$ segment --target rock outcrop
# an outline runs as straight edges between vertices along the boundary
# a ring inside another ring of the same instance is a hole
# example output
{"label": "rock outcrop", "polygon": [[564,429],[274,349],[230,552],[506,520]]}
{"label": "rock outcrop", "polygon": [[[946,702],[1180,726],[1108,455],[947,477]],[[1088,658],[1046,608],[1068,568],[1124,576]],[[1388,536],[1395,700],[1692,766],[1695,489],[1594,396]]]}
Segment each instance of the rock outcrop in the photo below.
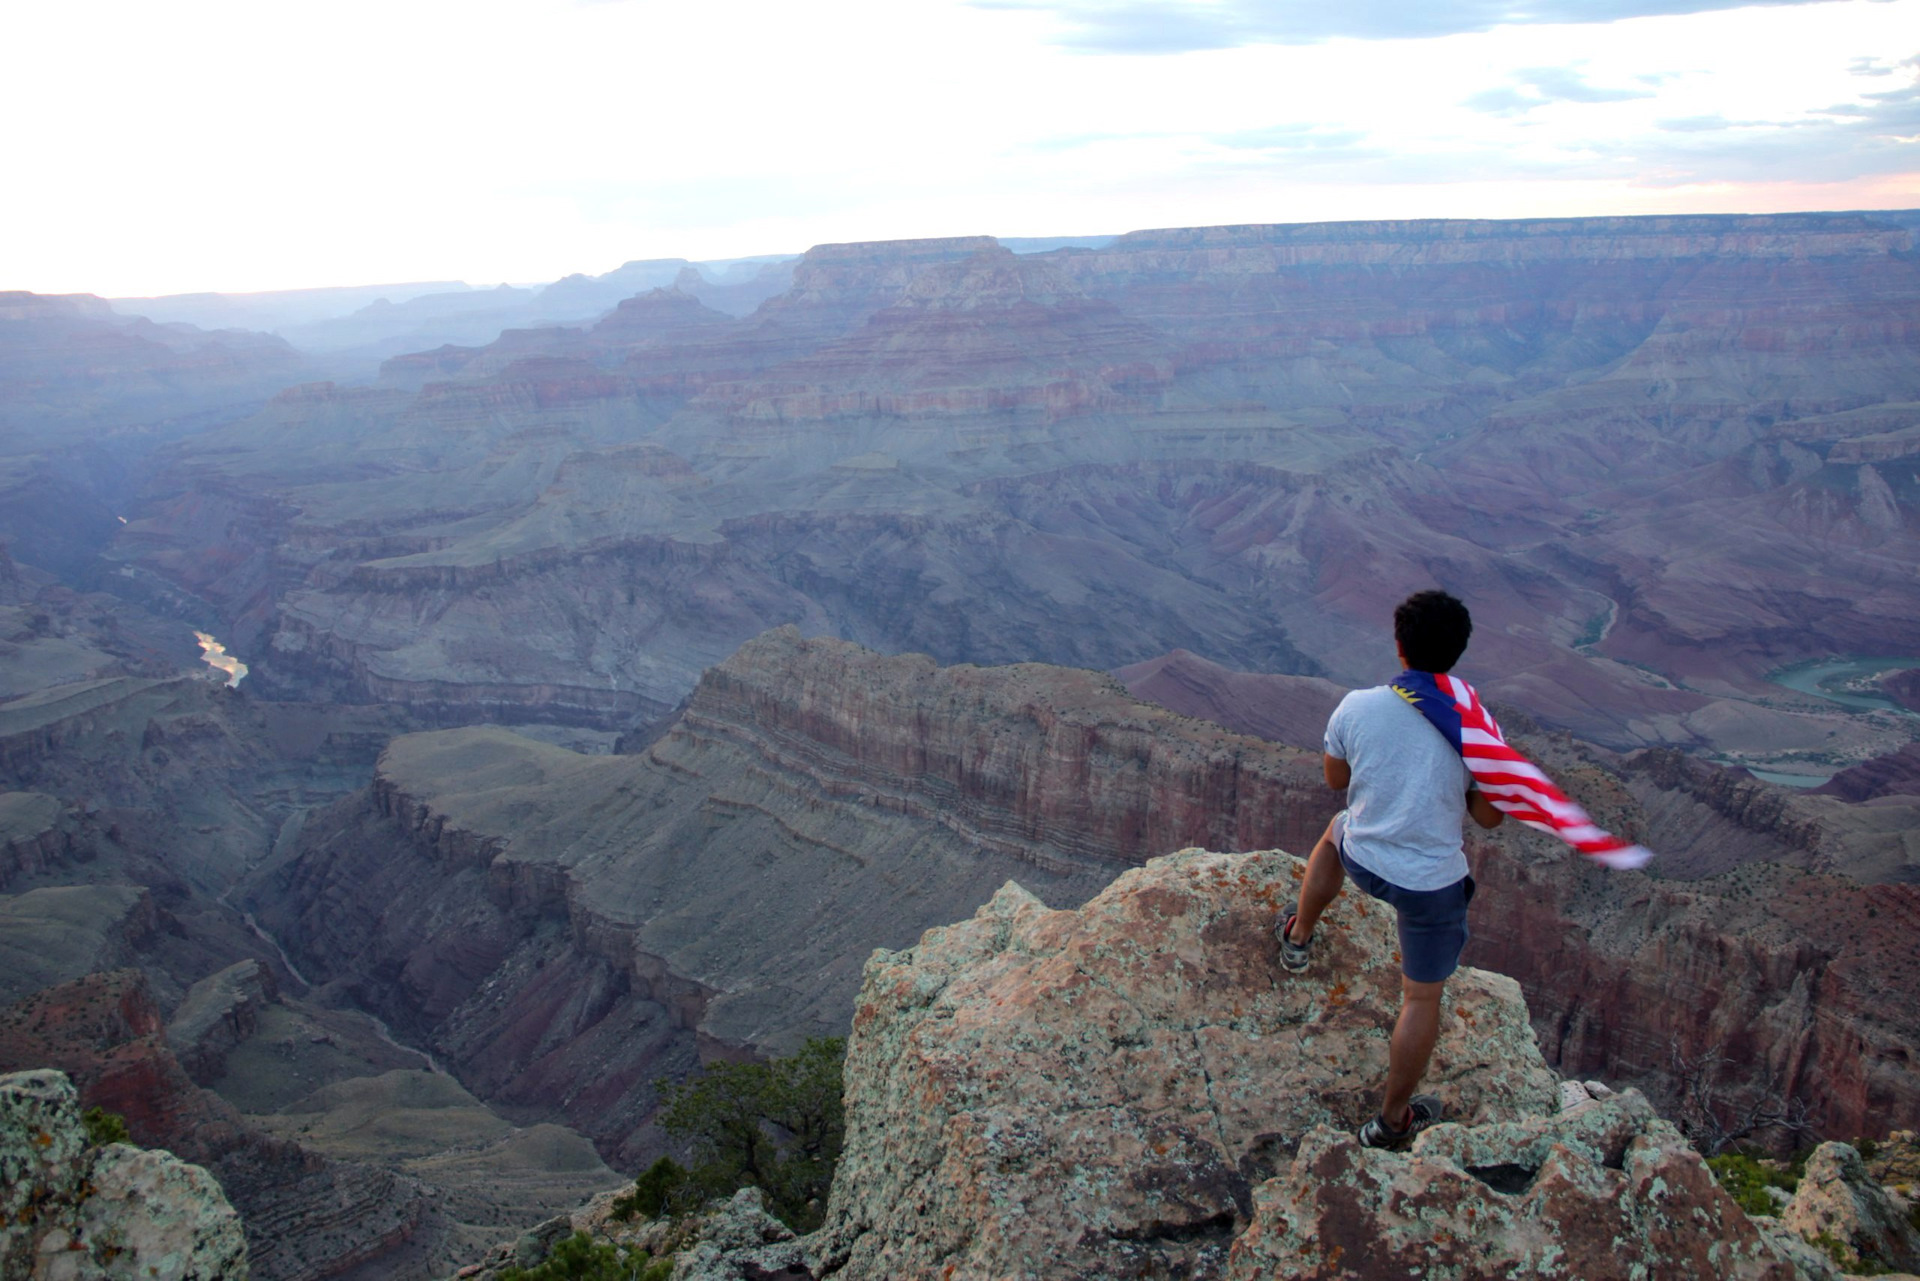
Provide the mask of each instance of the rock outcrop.
{"label": "rock outcrop", "polygon": [[227,1052],[254,1033],[260,1010],[278,995],[271,970],[251,958],[234,964],[196,983],[170,1017],[166,1032],[167,1043],[182,1065],[198,1084],[211,1085],[224,1072]]}
{"label": "rock outcrop", "polygon": [[244,1281],[249,1275],[247,1247],[240,1220],[210,1173],[165,1151],[142,1150],[123,1143],[90,1146],[74,1087],[61,1072],[42,1070],[0,1075],[0,1275],[26,1281]]}
{"label": "rock outcrop", "polygon": [[[1362,896],[1344,895],[1321,922],[1311,969],[1297,976],[1279,969],[1272,927],[1278,905],[1294,896],[1305,865],[1282,852],[1224,855],[1189,849],[1125,873],[1078,911],[1051,910],[1011,883],[971,920],[928,932],[914,948],[872,957],[856,1012],[847,1065],[847,1139],[822,1230],[800,1243],[815,1278],[994,1276],[1232,1278],[1442,1275],[1459,1278],[1703,1276],[1790,1281],[1800,1274],[1716,1184],[1699,1155],[1636,1094],[1581,1090],[1576,1105],[1558,1111],[1561,1092],[1535,1047],[1519,991],[1503,977],[1465,968],[1451,981],[1429,1085],[1448,1102],[1448,1119],[1400,1154],[1360,1148],[1351,1131],[1376,1108],[1400,992],[1391,913]],[[752,1241],[700,1275],[745,1277],[746,1250],[761,1250],[755,1267],[792,1267],[794,1246]]]}
{"label": "rock outcrop", "polygon": [[385,1170],[329,1160],[294,1143],[270,1138],[249,1126],[230,1105],[192,1082],[165,1044],[163,1021],[141,974],[124,970],[91,975],[38,993],[0,1012],[0,1072],[50,1067],[71,1075],[83,1103],[122,1115],[135,1143],[165,1149],[208,1170],[243,1218],[253,1274],[269,1281],[317,1281],[379,1258],[407,1242],[429,1208],[416,1183]]}
{"label": "rock outcrop", "polygon": [[1679,1131],[1658,1118],[1642,1096],[1629,1092],[1567,1113],[1466,1127],[1444,1127],[1419,1137],[1406,1154],[1362,1148],[1351,1135],[1320,1127],[1309,1134],[1288,1173],[1259,1187],[1249,1229],[1235,1241],[1227,1275],[1236,1279],[1437,1276],[1461,1278],[1554,1278],[1574,1275],[1590,1281],[1669,1276],[1751,1281],[1793,1281],[1798,1272],[1725,1193]]}
{"label": "rock outcrop", "polygon": [[1869,1173],[1857,1149],[1845,1143],[1829,1142],[1820,1145],[1809,1158],[1798,1189],[1779,1217],[1784,1227],[1811,1242],[1837,1250],[1848,1271],[1865,1271],[1867,1266],[1892,1271],[1920,1272],[1920,1232],[1909,1219],[1906,1205],[1897,1205]]}
{"label": "rock outcrop", "polygon": [[[1078,911],[1052,911],[1017,886],[1006,886],[973,920],[929,932],[916,947],[870,960],[849,1046],[846,1144],[824,1229],[812,1246],[827,1273],[852,1278],[950,1275],[1222,1276],[1231,1243],[1254,1211],[1253,1188],[1282,1169],[1317,1125],[1353,1129],[1375,1111],[1400,990],[1389,912],[1349,895],[1325,917],[1307,976],[1280,971],[1272,928],[1277,909],[1296,892],[1303,865],[1285,854],[1217,855],[1188,850],[1126,873]],[[1430,1080],[1460,1120],[1480,1124],[1552,1110],[1556,1084],[1535,1050],[1517,987],[1499,976],[1466,970],[1454,981]]]}

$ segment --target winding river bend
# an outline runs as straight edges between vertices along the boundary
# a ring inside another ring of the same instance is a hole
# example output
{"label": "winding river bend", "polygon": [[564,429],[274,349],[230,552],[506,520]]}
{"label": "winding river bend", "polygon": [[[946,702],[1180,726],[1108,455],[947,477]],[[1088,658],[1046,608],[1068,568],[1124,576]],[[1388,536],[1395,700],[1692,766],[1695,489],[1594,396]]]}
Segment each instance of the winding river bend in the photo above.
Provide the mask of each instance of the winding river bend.
{"label": "winding river bend", "polygon": [[202,660],[215,669],[228,673],[227,688],[236,688],[248,673],[248,666],[236,657],[228,654],[223,644],[207,633],[195,631],[194,635],[202,651]]}
{"label": "winding river bend", "polygon": [[1796,665],[1770,674],[1768,680],[1790,689],[1826,699],[1853,711],[1867,712],[1892,710],[1905,715],[1914,715],[1872,685],[1873,678],[1887,672],[1920,667],[1920,657],[1896,657],[1845,656]]}

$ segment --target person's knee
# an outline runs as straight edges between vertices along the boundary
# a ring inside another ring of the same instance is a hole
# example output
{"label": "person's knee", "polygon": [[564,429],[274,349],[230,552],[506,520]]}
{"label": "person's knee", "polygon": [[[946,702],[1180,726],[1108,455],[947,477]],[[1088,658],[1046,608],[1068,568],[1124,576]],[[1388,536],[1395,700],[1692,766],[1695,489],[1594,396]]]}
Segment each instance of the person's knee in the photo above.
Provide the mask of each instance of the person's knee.
{"label": "person's knee", "polygon": [[1403,976],[1403,1005],[1438,1006],[1444,994],[1445,981],[1431,982],[1420,982]]}

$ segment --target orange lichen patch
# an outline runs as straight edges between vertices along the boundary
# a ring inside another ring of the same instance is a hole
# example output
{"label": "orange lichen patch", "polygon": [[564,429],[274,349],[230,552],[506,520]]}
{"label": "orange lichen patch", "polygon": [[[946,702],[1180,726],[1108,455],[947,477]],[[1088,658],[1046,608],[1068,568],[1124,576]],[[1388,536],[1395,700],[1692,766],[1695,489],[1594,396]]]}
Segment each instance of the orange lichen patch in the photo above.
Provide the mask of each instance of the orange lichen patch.
{"label": "orange lichen patch", "polygon": [[1338,1007],[1348,1003],[1352,999],[1348,996],[1349,985],[1343,980],[1338,982],[1329,990],[1327,999],[1330,1006]]}
{"label": "orange lichen patch", "polygon": [[34,1144],[43,1149],[51,1147],[53,1143],[53,1137],[48,1133],[43,1131],[36,1134],[33,1139]]}

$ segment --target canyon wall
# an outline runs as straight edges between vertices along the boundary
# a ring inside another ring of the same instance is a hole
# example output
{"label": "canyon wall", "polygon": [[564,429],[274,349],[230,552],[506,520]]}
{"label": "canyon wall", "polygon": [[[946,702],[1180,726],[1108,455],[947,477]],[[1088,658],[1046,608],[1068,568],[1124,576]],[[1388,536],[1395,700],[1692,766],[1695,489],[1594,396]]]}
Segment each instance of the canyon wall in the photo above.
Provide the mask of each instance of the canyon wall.
{"label": "canyon wall", "polygon": [[[922,656],[887,657],[787,630],[766,635],[708,674],[671,730],[637,755],[596,759],[481,728],[402,737],[383,756],[374,788],[309,825],[297,851],[253,881],[249,896],[311,977],[337,986],[445,1058],[476,1093],[499,1102],[552,1109],[594,1136],[613,1162],[630,1166],[657,1151],[649,1080],[707,1057],[785,1051],[805,1035],[842,1031],[860,961],[873,946],[898,947],[957,904],[979,904],[1008,878],[1061,906],[1082,901],[1129,864],[1202,840],[1226,847],[1308,849],[1338,802],[1318,778],[1318,758],[1133,700],[1104,676],[1040,666],[940,668]],[[1911,887],[1872,885],[1772,861],[1683,882],[1591,869],[1535,833],[1502,832],[1476,843],[1475,963],[1515,975],[1528,995],[1549,1060],[1574,1070],[1665,1084],[1675,1049],[1690,1059],[1723,1048],[1735,1063],[1720,1086],[1729,1102],[1762,1095],[1805,1101],[1825,1133],[1876,1133],[1920,1116],[1920,1079],[1909,1058],[1920,971],[1902,959],[1916,904]],[[1664,830],[1637,798],[1634,773],[1546,739],[1535,753],[1609,827],[1635,835]],[[1748,803],[1754,851],[1792,854],[1785,829]],[[1855,925],[1844,940],[1818,923],[1830,901]]]}
{"label": "canyon wall", "polygon": [[1908,229],[1858,214],[1336,224],[1140,231],[1098,247],[1015,255],[986,237],[816,247],[792,267],[791,287],[747,315],[726,315],[673,288],[639,294],[592,327],[517,331],[490,345],[410,356],[373,388],[312,387],[167,452],[112,556],[217,608],[261,690],[282,697],[395,700],[444,725],[496,718],[655,730],[707,669],[766,628],[784,623],[951,663],[1034,660],[1111,669],[1180,648],[1238,668],[1366,679],[1370,642],[1395,599],[1436,581],[1469,594],[1485,626],[1468,675],[1546,722],[1618,748],[1662,744],[1747,758],[1819,750],[1846,764],[1897,745],[1825,706],[1767,698],[1766,671],[1827,652],[1898,651],[1920,628],[1910,581],[1920,484],[1909,447],[1919,396],[1920,279]]}
{"label": "canyon wall", "polygon": [[653,1107],[652,1081],[712,1056],[785,1051],[807,1035],[841,1032],[862,961],[873,946],[902,946],[931,923],[975,906],[1012,878],[1053,902],[1076,903],[1155,849],[1202,839],[1258,846],[1307,843],[1331,809],[1309,759],[1135,702],[1105,676],[1040,667],[940,669],[923,656],[886,657],[786,629],[765,635],[707,675],[672,730],[638,755],[588,758],[489,728],[405,736],[388,748],[371,790],[308,822],[296,852],[252,880],[249,897],[310,978],[338,986],[443,1057],[482,1098],[558,1112],[597,1140],[615,1164],[631,1165],[658,1150],[659,1136],[641,1125]]}

